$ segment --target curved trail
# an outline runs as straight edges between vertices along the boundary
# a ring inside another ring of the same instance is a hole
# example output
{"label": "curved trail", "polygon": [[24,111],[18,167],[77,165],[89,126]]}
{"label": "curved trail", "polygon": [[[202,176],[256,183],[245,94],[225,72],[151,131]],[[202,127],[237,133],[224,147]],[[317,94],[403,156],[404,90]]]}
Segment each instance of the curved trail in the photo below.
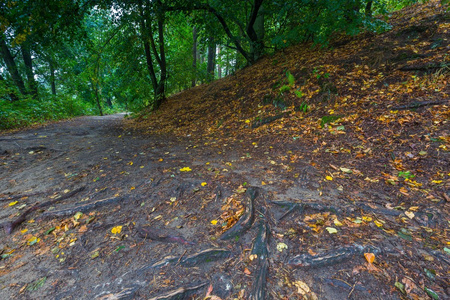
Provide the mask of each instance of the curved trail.
{"label": "curved trail", "polygon": [[[395,259],[404,254],[391,249],[403,249],[398,240],[382,236],[377,229],[367,226],[348,230],[334,236],[324,230],[336,218],[343,220],[361,215],[358,210],[341,199],[341,191],[319,187],[318,171],[308,163],[299,162],[294,166],[301,174],[295,182],[286,183],[291,176],[281,158],[282,148],[274,149],[262,144],[258,147],[240,142],[230,145],[220,145],[203,141],[154,135],[143,135],[124,125],[123,114],[100,117],[84,117],[0,136],[0,197],[3,208],[0,213],[0,223],[11,221],[30,207],[36,207],[10,235],[1,231],[0,299],[148,299],[152,297],[168,299],[205,297],[208,286],[213,286],[212,294],[225,299],[291,299],[304,296],[310,299],[345,299],[351,291],[352,297],[368,299],[383,293],[383,299],[400,299],[389,287],[391,278],[370,274],[360,249],[373,243],[384,251],[374,251],[381,261]],[[288,264],[294,258],[308,259],[307,263]],[[78,189],[77,193],[65,200],[64,195]],[[36,203],[51,203],[50,207],[41,207]],[[227,231],[233,239],[221,239]],[[243,214],[233,217],[240,209]]]}

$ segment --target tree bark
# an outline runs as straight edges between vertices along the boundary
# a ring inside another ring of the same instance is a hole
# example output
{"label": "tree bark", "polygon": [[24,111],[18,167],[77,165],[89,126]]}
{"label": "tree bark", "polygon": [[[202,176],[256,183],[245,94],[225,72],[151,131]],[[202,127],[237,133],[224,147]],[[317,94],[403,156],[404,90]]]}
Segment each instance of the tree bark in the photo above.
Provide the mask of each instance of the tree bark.
{"label": "tree bark", "polygon": [[[217,63],[217,76],[219,80],[222,76],[222,68],[220,63]],[[219,44],[217,47],[217,54],[220,60],[220,53],[221,49]]]}
{"label": "tree bark", "polygon": [[[167,76],[164,43],[164,12],[158,11],[157,16],[158,31],[159,55],[153,35],[151,20],[149,18],[149,14],[144,11],[142,0],[138,1],[141,19],[140,22],[141,38],[142,38],[148,71],[150,76],[155,97],[153,105],[153,109],[157,109],[165,99],[165,84]],[[155,58],[160,68],[160,77],[158,82],[153,63],[152,51]],[[155,5],[161,6],[161,2],[158,0]]]}
{"label": "tree bark", "polygon": [[212,81],[214,79],[215,59],[216,51],[216,46],[214,42],[212,37],[210,37],[210,43],[208,46],[207,66],[207,72],[209,76],[208,81]]}
{"label": "tree bark", "polygon": [[197,29],[194,25],[193,30],[193,48],[192,52],[193,56],[193,65],[192,63],[193,70],[193,74],[191,86],[194,87],[196,86],[196,82],[197,66]]}
{"label": "tree bark", "polygon": [[17,66],[4,38],[3,34],[0,34],[0,39],[1,53],[7,67],[7,69],[11,76],[20,93],[23,95],[27,94],[23,80],[18,71]]}
{"label": "tree bark", "polygon": [[32,59],[31,52],[29,47],[26,43],[21,45],[21,50],[24,63],[25,67],[25,72],[27,77],[28,85],[29,90],[34,99],[38,99],[38,87],[34,77]]}
{"label": "tree bark", "polygon": [[372,15],[372,7],[373,1],[368,1],[365,8],[365,14],[367,17],[371,17]]}
{"label": "tree bark", "polygon": [[53,95],[56,95],[56,85],[55,74],[55,70],[53,62],[50,59],[49,62],[50,74],[50,78],[51,90]]}

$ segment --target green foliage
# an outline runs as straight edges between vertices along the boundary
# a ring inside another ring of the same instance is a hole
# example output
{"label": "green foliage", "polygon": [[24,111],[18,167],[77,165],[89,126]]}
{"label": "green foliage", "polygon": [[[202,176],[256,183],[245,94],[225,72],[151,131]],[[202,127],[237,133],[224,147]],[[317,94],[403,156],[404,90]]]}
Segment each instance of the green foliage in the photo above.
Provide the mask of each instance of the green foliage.
{"label": "green foliage", "polygon": [[321,121],[320,126],[323,128],[325,125],[326,124],[333,122],[341,118],[343,116],[337,115],[326,115],[321,118]]}
{"label": "green foliage", "polygon": [[410,179],[415,177],[416,176],[409,171],[399,171],[399,172],[398,176],[401,177],[403,177],[405,179]]}
{"label": "green foliage", "polygon": [[290,71],[288,71],[286,72],[287,80],[289,85],[292,86],[295,84],[295,79],[293,75],[292,75]]}
{"label": "green foliage", "polygon": [[305,113],[309,111],[310,110],[310,106],[305,102],[302,102],[300,105],[295,107],[295,111],[300,111]]}
{"label": "green foliage", "polygon": [[282,93],[289,92],[291,88],[289,85],[284,85],[280,87],[280,93]]}
{"label": "green foliage", "polygon": [[2,100],[0,100],[0,130],[10,129],[23,127],[38,123],[42,123],[46,121],[63,119],[76,116],[96,114],[96,110],[91,104],[73,99],[74,98],[52,97],[39,100],[28,98],[13,102]]}

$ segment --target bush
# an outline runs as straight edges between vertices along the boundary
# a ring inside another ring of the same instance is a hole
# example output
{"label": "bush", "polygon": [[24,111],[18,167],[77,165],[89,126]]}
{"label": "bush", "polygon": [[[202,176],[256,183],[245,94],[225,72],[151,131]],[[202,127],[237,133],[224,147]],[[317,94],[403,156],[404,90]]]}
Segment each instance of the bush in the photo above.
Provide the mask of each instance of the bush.
{"label": "bush", "polygon": [[49,97],[37,100],[29,98],[25,98],[18,101],[12,102],[0,99],[0,130],[19,128],[31,125],[37,123],[42,123],[51,120],[58,120],[83,115],[91,115],[96,113],[96,111],[91,104],[70,98],[60,97]]}

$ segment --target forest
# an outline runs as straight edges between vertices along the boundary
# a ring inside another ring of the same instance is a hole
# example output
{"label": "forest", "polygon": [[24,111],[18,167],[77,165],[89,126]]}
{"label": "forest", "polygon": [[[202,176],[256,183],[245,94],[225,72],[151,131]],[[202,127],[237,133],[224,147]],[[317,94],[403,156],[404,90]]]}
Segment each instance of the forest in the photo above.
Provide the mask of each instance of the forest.
{"label": "forest", "polygon": [[290,299],[449,299],[450,241],[449,237],[450,191],[450,17],[448,0],[377,0],[240,0],[126,0],[5,0],[0,3],[0,299],[201,299],[205,300]]}
{"label": "forest", "polygon": [[119,111],[136,112],[144,108],[157,109],[168,96],[197,85],[227,76],[246,66],[251,65],[264,55],[271,55],[292,45],[303,44],[307,47],[327,47],[331,37],[338,35],[355,35],[361,32],[380,32],[390,29],[385,20],[389,13],[416,2],[412,0],[394,1],[387,0],[379,1],[354,0],[336,1],[324,0],[256,1],[153,1],[147,0],[129,1],[85,0],[76,1],[40,0],[8,1],[1,2],[0,27],[1,56],[0,65],[0,129],[6,129],[24,126],[47,120],[66,118],[79,115],[101,115]]}

